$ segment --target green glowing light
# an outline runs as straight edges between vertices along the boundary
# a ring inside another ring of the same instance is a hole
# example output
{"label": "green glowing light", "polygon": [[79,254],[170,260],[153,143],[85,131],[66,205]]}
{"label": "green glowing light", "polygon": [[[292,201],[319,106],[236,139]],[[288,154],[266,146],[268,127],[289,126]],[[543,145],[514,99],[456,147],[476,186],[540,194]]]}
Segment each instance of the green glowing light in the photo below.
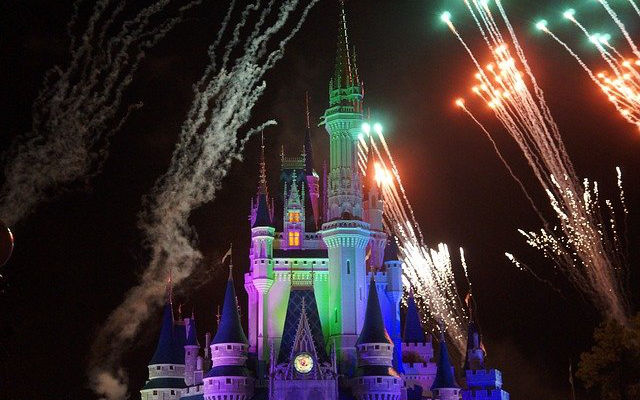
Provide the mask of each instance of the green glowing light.
{"label": "green glowing light", "polygon": [[575,14],[575,10],[573,9],[568,9],[563,13],[563,17],[567,19],[573,19]]}
{"label": "green glowing light", "polygon": [[365,134],[369,135],[371,130],[371,127],[369,123],[365,122],[364,122],[361,127],[361,129]]}
{"label": "green glowing light", "polygon": [[602,43],[608,44],[611,38],[611,35],[609,34],[604,34],[599,37],[599,41]]}
{"label": "green glowing light", "polygon": [[600,40],[601,36],[599,33],[594,33],[589,37],[589,41],[595,44],[598,44]]}
{"label": "green glowing light", "polygon": [[535,25],[535,27],[539,30],[546,30],[548,23],[546,20],[539,20]]}
{"label": "green glowing light", "polygon": [[448,23],[451,21],[451,13],[447,11],[446,11],[441,14],[440,18],[443,22]]}
{"label": "green glowing light", "polygon": [[383,128],[381,124],[379,123],[375,123],[374,126],[374,130],[378,135],[382,134]]}

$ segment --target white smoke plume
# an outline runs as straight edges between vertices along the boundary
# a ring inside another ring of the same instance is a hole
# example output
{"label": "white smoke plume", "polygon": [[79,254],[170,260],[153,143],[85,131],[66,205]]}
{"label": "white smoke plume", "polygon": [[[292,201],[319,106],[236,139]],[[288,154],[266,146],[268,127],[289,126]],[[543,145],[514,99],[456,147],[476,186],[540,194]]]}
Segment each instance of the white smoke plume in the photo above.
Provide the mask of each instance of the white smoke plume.
{"label": "white smoke plume", "polygon": [[[29,215],[40,203],[57,194],[67,185],[81,178],[98,173],[108,154],[109,139],[123,124],[132,110],[139,108],[142,104],[122,105],[122,98],[147,50],[152,47],[182,20],[183,13],[202,0],[184,1],[159,0],[148,2],[147,6],[129,6],[126,1],[99,0],[92,6],[85,6],[82,0],[74,2],[74,12],[68,25],[70,62],[65,68],[55,66],[46,73],[43,85],[32,107],[32,126],[29,132],[17,138],[3,157],[5,182],[0,189],[0,217],[11,226]],[[83,25],[79,22],[87,11],[89,17]],[[122,14],[133,15],[131,19],[124,18]]]}
{"label": "white smoke plume", "polygon": [[[308,13],[318,0],[310,0],[302,7],[299,0],[287,0],[274,7],[275,0],[263,6],[259,1],[237,10],[232,0],[214,43],[209,48],[210,62],[201,78],[194,87],[195,97],[182,127],[180,137],[167,172],[157,181],[150,194],[145,198],[139,224],[146,237],[146,243],[151,253],[150,262],[142,274],[140,283],[128,292],[122,304],[112,312],[96,338],[91,355],[90,376],[94,390],[107,399],[122,399],[121,384],[126,385],[126,378],[119,372],[122,355],[130,345],[141,325],[163,300],[164,285],[169,267],[173,272],[173,281],[175,285],[195,272],[203,258],[195,243],[195,234],[187,219],[193,211],[205,203],[212,201],[233,160],[240,159],[244,145],[253,133],[276,122],[269,121],[253,129],[246,129],[254,107],[266,88],[264,76],[284,54],[285,46],[301,27]],[[249,33],[243,35],[243,29],[253,17],[257,21]],[[231,32],[229,23],[237,12],[239,22]],[[221,41],[228,36],[230,40],[223,46]],[[282,38],[278,41],[274,38],[278,33]]]}

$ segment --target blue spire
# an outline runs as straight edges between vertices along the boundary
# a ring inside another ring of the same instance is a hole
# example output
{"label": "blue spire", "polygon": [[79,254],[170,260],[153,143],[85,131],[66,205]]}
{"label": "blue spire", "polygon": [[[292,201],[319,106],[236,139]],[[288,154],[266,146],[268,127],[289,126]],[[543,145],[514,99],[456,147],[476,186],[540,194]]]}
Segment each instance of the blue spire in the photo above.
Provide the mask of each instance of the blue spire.
{"label": "blue spire", "polygon": [[435,379],[431,387],[431,390],[438,389],[455,388],[459,388],[458,384],[456,383],[452,366],[450,362],[444,334],[441,332],[439,348],[440,356],[437,365],[437,371]]}
{"label": "blue spire", "polygon": [[393,344],[385,328],[374,278],[373,273],[372,275],[369,287],[369,292],[364,322],[362,330],[356,344],[375,343],[386,343]]}
{"label": "blue spire", "polygon": [[271,227],[273,226],[268,205],[268,195],[264,194],[258,194],[258,203],[256,213],[256,218],[252,227]]}
{"label": "blue spire", "polygon": [[238,312],[238,308],[234,286],[232,275],[230,270],[225,295],[222,314],[216,334],[212,341],[212,344],[227,343],[237,343],[248,344],[248,341],[243,330]]}
{"label": "blue spire", "polygon": [[190,320],[189,319],[189,324],[187,328],[185,346],[199,346],[197,335],[195,316],[194,316],[192,312],[192,316]]}
{"label": "blue spire", "polygon": [[155,352],[149,364],[149,365],[160,364],[184,364],[184,356],[182,347],[178,352],[177,347],[182,345],[179,339],[174,325],[172,305],[170,301],[167,301],[164,307],[162,325],[158,342]]}
{"label": "blue spire", "polygon": [[427,340],[421,324],[420,318],[414,297],[413,292],[411,292],[408,301],[408,307],[405,322],[404,333],[403,338],[405,343],[425,343]]}

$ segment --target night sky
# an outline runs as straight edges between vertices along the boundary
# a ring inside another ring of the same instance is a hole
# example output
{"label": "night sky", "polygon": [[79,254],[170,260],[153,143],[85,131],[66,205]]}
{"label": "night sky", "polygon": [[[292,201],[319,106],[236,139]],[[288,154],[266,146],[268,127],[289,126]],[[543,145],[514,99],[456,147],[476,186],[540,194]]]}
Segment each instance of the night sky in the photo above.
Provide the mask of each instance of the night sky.
{"label": "night sky", "polygon": [[[527,247],[516,228],[537,230],[542,224],[480,130],[452,104],[460,94],[494,133],[505,153],[550,218],[550,208],[517,148],[485,107],[470,94],[474,70],[463,49],[440,21],[439,14],[447,8],[464,35],[481,50],[476,30],[461,1],[370,1],[347,1],[350,41],[357,46],[359,72],[365,83],[365,102],[374,120],[382,122],[416,215],[430,245],[446,242],[454,254],[460,245],[465,249],[490,365],[502,369],[506,390],[516,399],[565,399],[569,397],[568,363],[590,346],[592,332],[600,318],[596,310],[539,253]],[[113,138],[103,172],[91,180],[76,183],[13,228],[17,241],[12,259],[0,272],[4,276],[0,298],[0,399],[93,399],[87,387],[86,364],[93,335],[136,280],[148,259],[136,222],[142,198],[166,169],[192,95],[191,86],[200,76],[207,61],[206,48],[214,38],[226,7],[226,1],[207,1],[148,53],[127,93],[127,100],[145,102]],[[589,22],[615,33],[613,24],[593,1],[504,1],[580,176],[599,180],[603,197],[616,197],[615,166],[621,166],[629,208],[628,229],[632,286],[637,305],[640,226],[640,132],[621,118],[569,55],[549,39],[534,30],[533,23],[544,16],[588,55],[591,50],[577,32],[562,22],[559,14],[567,5],[585,4],[577,10],[591,16]],[[304,93],[309,91],[312,120],[318,121],[328,104],[328,83],[333,67],[338,20],[336,1],[322,0],[312,11],[302,29],[287,48],[285,56],[267,77],[268,89],[256,107],[252,125],[274,117],[280,125],[265,131],[270,188],[275,189],[281,145],[289,155],[301,151],[305,124]],[[48,67],[68,61],[65,27],[73,9],[70,1],[9,0],[0,4],[0,145],[4,150],[13,138],[30,129],[32,103]],[[243,162],[235,162],[215,200],[194,212],[190,220],[198,232],[199,245],[206,257],[203,268],[213,268],[232,241],[236,250],[235,273],[240,302],[246,305],[240,277],[247,268],[249,203],[257,184],[258,141],[250,141]],[[195,288],[177,288],[176,301],[195,308],[201,337],[215,326],[215,311],[223,296],[221,276]],[[160,313],[148,323],[125,360],[134,399],[147,376],[146,366],[156,343]],[[556,286],[558,292],[511,265],[503,255],[506,250],[515,254]],[[318,127],[312,131],[317,170],[328,154],[328,135]]]}

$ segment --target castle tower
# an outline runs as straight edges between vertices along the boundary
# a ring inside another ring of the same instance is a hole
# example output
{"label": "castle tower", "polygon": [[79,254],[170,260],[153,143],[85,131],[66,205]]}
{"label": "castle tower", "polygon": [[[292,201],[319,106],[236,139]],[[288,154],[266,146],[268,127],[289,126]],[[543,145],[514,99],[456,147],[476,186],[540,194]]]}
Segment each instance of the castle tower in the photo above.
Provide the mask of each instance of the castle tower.
{"label": "castle tower", "polygon": [[357,400],[383,399],[400,400],[404,382],[392,366],[394,345],[385,328],[376,287],[373,275],[370,282],[364,326],[356,344],[358,359],[358,366],[352,382],[352,393]]}
{"label": "castle tower", "polygon": [[340,27],[335,71],[330,86],[329,106],[324,115],[324,123],[330,139],[330,164],[328,180],[328,201],[327,220],[322,227],[322,238],[328,249],[328,271],[330,324],[329,329],[329,341],[337,350],[341,373],[351,375],[356,362],[355,344],[364,322],[366,287],[366,248],[370,239],[370,225],[362,220],[362,186],[357,164],[357,142],[362,122],[362,103],[363,95],[354,60],[349,49],[344,4],[340,0],[341,10]]}
{"label": "castle tower", "polygon": [[431,336],[424,333],[420,317],[413,293],[411,292],[408,297],[407,308],[402,344],[402,361],[404,369],[406,385],[409,399],[420,399],[430,395],[430,389],[436,375],[436,364],[432,362],[434,353]]}
{"label": "castle tower", "polygon": [[460,397],[460,388],[455,380],[454,374],[454,370],[450,362],[446,342],[443,331],[441,327],[439,350],[439,358],[437,364],[437,371],[435,379],[431,386],[432,398],[435,400],[458,400]]}
{"label": "castle tower", "polygon": [[485,352],[482,345],[481,336],[478,327],[473,319],[469,322],[468,333],[467,354],[465,362],[465,372],[468,390],[462,390],[462,400],[509,400],[509,393],[502,389],[502,376],[501,371],[494,369],[489,369],[485,368]]}
{"label": "castle tower", "polygon": [[264,151],[264,140],[261,144],[260,173],[260,180],[255,202],[252,206],[251,220],[251,245],[249,257],[250,261],[249,273],[245,274],[245,287],[247,291],[249,300],[248,315],[249,351],[257,355],[259,369],[259,378],[265,373],[266,361],[268,356],[265,344],[268,295],[274,280],[273,263],[273,245],[275,233],[273,217],[273,208],[270,204],[271,200],[268,192]]}
{"label": "castle tower", "polygon": [[254,379],[246,365],[249,344],[241,325],[232,275],[230,270],[226,288],[222,314],[218,328],[210,346],[212,359],[212,368],[204,378],[204,400],[221,400],[226,399],[247,400],[252,398],[254,390]]}
{"label": "castle tower", "polygon": [[386,284],[384,292],[389,304],[388,310],[383,308],[385,319],[385,325],[394,344],[394,351],[393,364],[395,369],[400,373],[404,373],[404,367],[402,363],[402,343],[400,313],[400,301],[403,293],[402,272],[403,263],[399,260],[397,245],[393,236],[387,245],[386,235],[385,237],[384,258],[384,273],[386,277]]}
{"label": "castle tower", "polygon": [[330,137],[330,156],[328,221],[342,218],[346,214],[351,218],[362,219],[362,189],[357,162],[357,146],[358,136],[361,132],[363,104],[363,92],[357,72],[355,61],[349,48],[344,2],[340,0],[341,10],[340,26],[334,75],[330,83],[329,96],[329,107],[323,116],[325,127]]}
{"label": "castle tower", "polygon": [[179,399],[182,391],[186,386],[184,378],[185,370],[184,346],[186,333],[184,327],[180,324],[178,326],[174,320],[173,314],[171,294],[171,281],[169,281],[167,299],[163,311],[162,325],[156,349],[153,356],[148,365],[149,378],[141,390],[141,400],[148,400],[161,398],[169,400]]}
{"label": "castle tower", "polygon": [[186,339],[184,347],[185,371],[185,382],[188,387],[202,383],[203,375],[203,360],[199,353],[200,347],[197,336],[195,316],[192,312],[191,318],[185,318],[184,322],[186,327]]}

